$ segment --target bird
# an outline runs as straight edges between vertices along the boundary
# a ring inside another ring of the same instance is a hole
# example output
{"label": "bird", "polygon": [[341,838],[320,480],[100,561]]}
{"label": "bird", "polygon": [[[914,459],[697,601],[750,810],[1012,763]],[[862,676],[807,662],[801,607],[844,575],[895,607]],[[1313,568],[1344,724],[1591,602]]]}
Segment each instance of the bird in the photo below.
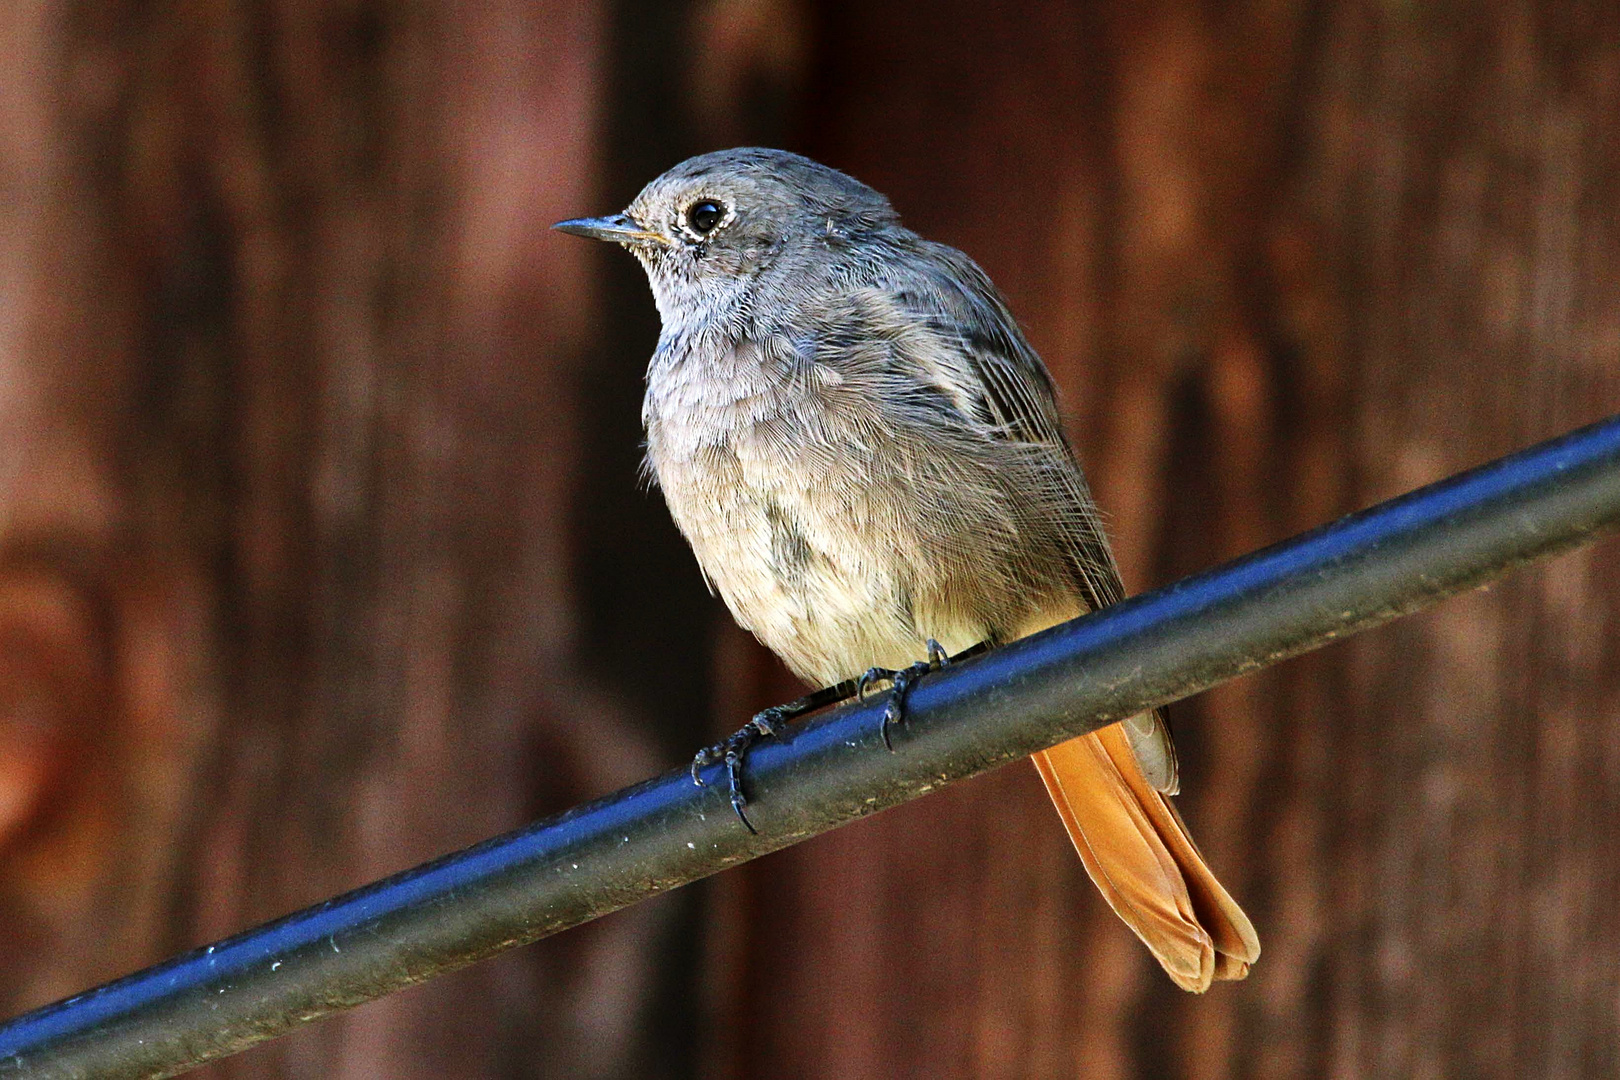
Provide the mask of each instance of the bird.
{"label": "bird", "polygon": [[[1123,585],[1096,507],[1061,422],[1053,379],[988,276],[966,254],[906,229],[887,197],[845,173],[789,151],[748,146],[691,157],[649,182],[622,213],[558,222],[554,229],[621,245],[643,266],[663,325],[647,370],[643,407],[646,465],[704,574],[736,619],[807,683],[833,688],[757,718],[725,744],[700,754],[692,769],[726,758],[739,816],[744,816],[740,764],[751,741],[774,734],[789,715],[881,678],[894,683],[888,720],[901,720],[905,688],[952,656],[1018,639],[1123,599]],[[1180,785],[1170,730],[1156,711],[1120,722],[1034,755],[1034,763],[1082,862],[1106,900],[1181,988],[1203,993],[1214,980],[1244,978],[1261,951],[1252,923],[1211,871],[1170,798]]]}

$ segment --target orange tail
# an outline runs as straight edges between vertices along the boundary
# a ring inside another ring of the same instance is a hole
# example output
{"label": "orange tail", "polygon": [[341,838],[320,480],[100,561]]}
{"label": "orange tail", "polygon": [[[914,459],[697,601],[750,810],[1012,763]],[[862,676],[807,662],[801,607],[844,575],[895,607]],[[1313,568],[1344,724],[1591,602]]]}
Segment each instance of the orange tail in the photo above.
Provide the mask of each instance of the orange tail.
{"label": "orange tail", "polygon": [[1259,940],[1248,918],[1216,879],[1198,851],[1171,802],[1145,781],[1122,728],[1116,724],[1034,755],[1033,759],[1086,869],[1116,913],[1137,933],[1179,987],[1202,993],[1214,979],[1242,979],[1260,954]]}

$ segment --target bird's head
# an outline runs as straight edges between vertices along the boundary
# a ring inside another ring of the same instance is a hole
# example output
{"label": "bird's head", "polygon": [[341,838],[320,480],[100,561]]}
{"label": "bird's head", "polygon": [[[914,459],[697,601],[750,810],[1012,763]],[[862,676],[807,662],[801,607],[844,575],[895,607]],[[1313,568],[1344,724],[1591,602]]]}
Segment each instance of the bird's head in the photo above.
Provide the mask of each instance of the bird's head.
{"label": "bird's head", "polygon": [[554,229],[621,244],[641,261],[667,328],[736,318],[747,310],[757,281],[780,278],[789,290],[823,277],[842,262],[842,253],[858,241],[897,224],[897,217],[884,196],[844,174],[799,155],[773,149],[745,148],[710,153],[686,160],[649,183],[622,214],[558,222]]}

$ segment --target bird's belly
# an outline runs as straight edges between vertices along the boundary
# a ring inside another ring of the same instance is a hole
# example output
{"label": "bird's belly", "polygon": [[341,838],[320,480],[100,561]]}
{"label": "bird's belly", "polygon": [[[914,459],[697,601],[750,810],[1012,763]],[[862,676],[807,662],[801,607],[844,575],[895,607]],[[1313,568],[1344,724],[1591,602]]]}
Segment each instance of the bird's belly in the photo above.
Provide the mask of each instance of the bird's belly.
{"label": "bird's belly", "polygon": [[955,653],[985,638],[986,628],[966,620],[929,616],[919,621],[916,577],[908,569],[919,546],[899,521],[874,522],[866,510],[861,476],[836,474],[801,461],[761,462],[731,451],[653,462],[672,513],[710,582],[739,621],[808,682],[831,684],[876,666],[899,668],[923,657],[930,636]]}

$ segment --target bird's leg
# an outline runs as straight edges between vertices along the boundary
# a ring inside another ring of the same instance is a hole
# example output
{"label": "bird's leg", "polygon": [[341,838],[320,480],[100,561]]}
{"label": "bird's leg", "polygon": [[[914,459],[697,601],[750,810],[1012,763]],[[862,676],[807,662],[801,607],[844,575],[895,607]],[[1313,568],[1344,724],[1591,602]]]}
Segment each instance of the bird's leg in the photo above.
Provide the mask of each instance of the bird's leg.
{"label": "bird's leg", "polygon": [[722,742],[699,751],[691,764],[691,778],[697,786],[706,786],[701,776],[702,768],[722,762],[726,765],[731,804],[740,821],[752,833],[758,834],[745,814],[747,800],[743,785],[743,762],[750,748],[761,739],[779,735],[788,722],[798,717],[855,696],[858,688],[856,680],[847,680],[841,683],[822,688],[788,703],[770,707],[758,713],[738,731]]}
{"label": "bird's leg", "polygon": [[[872,667],[857,682],[857,694],[863,702],[872,684],[876,682],[889,681],[892,687],[890,699],[885,708],[880,730],[886,747],[892,752],[893,747],[889,732],[890,724],[904,722],[905,700],[913,684],[924,675],[948,664],[953,660],[936,640],[929,638],[927,642],[927,659],[898,670]],[[976,646],[960,655],[970,655],[980,647]]]}
{"label": "bird's leg", "polygon": [[885,709],[882,732],[885,745],[893,749],[888,733],[889,724],[903,721],[905,694],[918,677],[945,665],[986,651],[992,643],[982,642],[954,656],[948,656],[936,640],[928,639],[928,660],[899,671],[874,667],[860,677],[822,688],[788,703],[770,707],[758,713],[738,731],[722,742],[706,748],[696,753],[691,766],[691,778],[697,786],[706,786],[700,770],[718,763],[725,763],[731,804],[740,821],[751,833],[758,834],[746,815],[747,800],[743,782],[743,765],[749,749],[762,739],[779,735],[788,722],[806,714],[851,698],[865,699],[872,682],[890,681],[895,694]]}

